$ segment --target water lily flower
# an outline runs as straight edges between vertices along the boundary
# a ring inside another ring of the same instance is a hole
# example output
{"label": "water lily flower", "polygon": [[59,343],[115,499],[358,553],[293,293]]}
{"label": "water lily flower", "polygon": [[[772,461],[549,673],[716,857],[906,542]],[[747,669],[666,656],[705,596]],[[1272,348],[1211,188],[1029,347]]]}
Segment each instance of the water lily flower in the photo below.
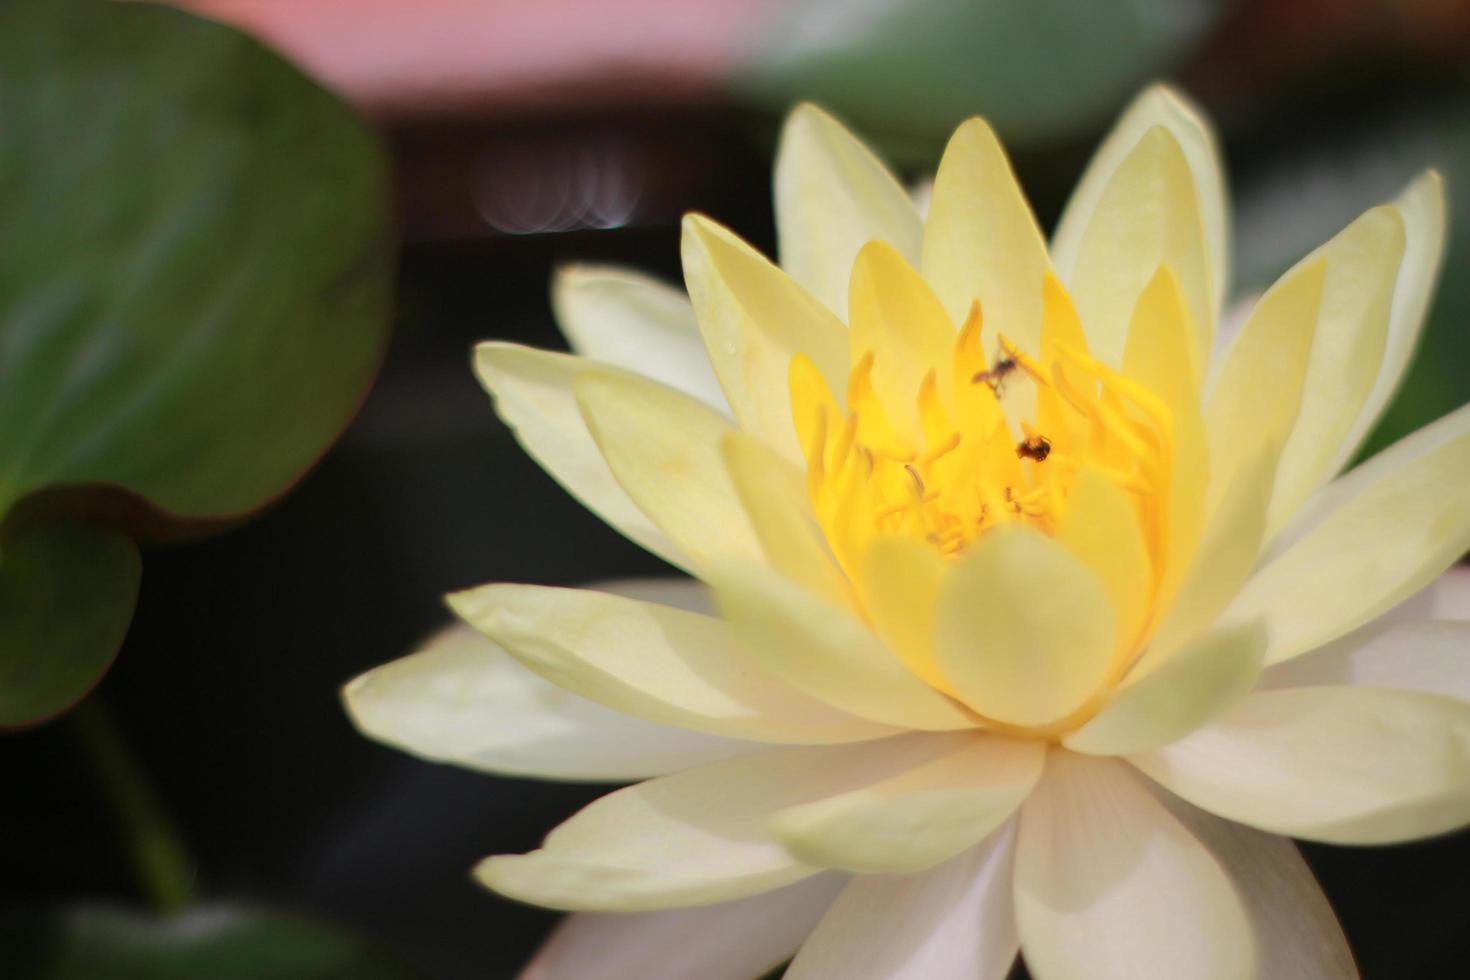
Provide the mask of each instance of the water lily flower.
{"label": "water lily flower", "polygon": [[448,597],[464,627],[348,686],[348,708],[365,733],[421,755],[497,772],[640,782],[599,799],[553,831],[538,851],[486,858],[475,875],[503,896],[574,912],[527,973],[535,977],[752,977],[794,956],[788,978],[1003,978],[1019,952],[1039,980],[1355,976],[1341,930],[1290,839],[1378,845],[1443,833],[1470,823],[1470,626],[1464,581],[1443,574],[1470,545],[1470,408],[1458,410],[1340,476],[1405,374],[1433,287],[1445,234],[1441,181],[1429,172],[1300,261],[1263,294],[1228,341],[1218,337],[1229,266],[1226,197],[1212,132],[1184,99],[1157,87],[1137,98],[1095,155],[1047,247],[992,129],[971,119],[948,142],[925,217],[870,151],[819,108],[800,106],[787,121],[775,170],[780,267],[706,216],[685,219],[681,251],[689,297],[630,271],[573,268],[554,285],[557,312],[579,356],[487,342],[475,352],[476,371],[522,444],[565,488],[614,527],[698,580],[650,596],[496,583]]}

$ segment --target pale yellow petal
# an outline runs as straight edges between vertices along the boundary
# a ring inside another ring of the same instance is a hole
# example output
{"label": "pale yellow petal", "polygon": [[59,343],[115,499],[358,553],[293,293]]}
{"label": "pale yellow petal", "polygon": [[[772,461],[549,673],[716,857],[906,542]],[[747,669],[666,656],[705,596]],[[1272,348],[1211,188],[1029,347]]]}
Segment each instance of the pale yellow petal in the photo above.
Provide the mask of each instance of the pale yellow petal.
{"label": "pale yellow petal", "polygon": [[1228,351],[1205,412],[1209,450],[1210,480],[1205,513],[1213,515],[1240,470],[1256,459],[1263,446],[1283,447],[1297,419],[1328,267],[1322,257],[1311,257],[1291,269],[1264,295]]}
{"label": "pale yellow petal", "polygon": [[476,346],[474,368],[483,386],[494,398],[496,411],[528,454],[577,500],[631,540],[674,565],[688,570],[690,561],[639,509],[616,479],[583,421],[573,388],[576,378],[591,371],[605,373],[615,370],[578,357],[492,341]]}
{"label": "pale yellow petal", "polygon": [[777,811],[844,792],[889,777],[933,757],[948,741],[932,735],[906,735],[857,746],[783,748],[724,761],[637,784],[599,799],[553,830],[540,849],[527,854],[493,856],[479,863],[474,875],[486,886],[509,897],[537,905],[570,910],[632,912],[724,902],[765,892],[816,874],[820,869],[799,863],[769,832],[770,817]]}
{"label": "pale yellow petal", "polygon": [[973,727],[977,722],[965,709],[911,673],[853,613],[813,596],[765,567],[747,562],[724,562],[707,575],[719,605],[758,662],[799,689],[842,710],[884,724],[907,728],[941,730]]}
{"label": "pale yellow petal", "polygon": [[1167,747],[1129,760],[1172,792],[1217,815],[1264,830],[1300,838],[1343,844],[1379,844],[1410,840],[1448,831],[1470,823],[1470,704],[1446,697],[1367,687],[1310,687],[1255,692],[1212,724]]}
{"label": "pale yellow petal", "polygon": [[1416,349],[1439,275],[1446,238],[1446,205],[1443,181],[1438,173],[1429,170],[1411,183],[1392,204],[1404,222],[1406,246],[1395,284],[1385,349],[1375,384],[1352,429],[1342,445],[1331,471],[1340,470],[1357,451],[1395,394]]}
{"label": "pale yellow petal", "polygon": [[852,588],[829,549],[811,507],[802,473],[765,445],[741,433],[731,433],[723,441],[723,454],[729,475],[771,567],[820,597],[841,606],[851,606],[855,597]]}
{"label": "pale yellow petal", "polygon": [[1332,475],[1341,447],[1378,377],[1387,338],[1393,289],[1405,248],[1404,222],[1395,209],[1381,206],[1369,211],[1308,257],[1326,262],[1326,271],[1299,410],[1277,468],[1276,487],[1268,520],[1268,537],[1277,532],[1319,486]]}
{"label": "pale yellow petal", "polygon": [[1192,377],[1202,376],[1205,356],[1212,348],[1217,300],[1195,175],[1177,136],[1164,125],[1155,125],[1141,133],[1133,146],[1110,174],[1080,232],[1080,240],[1068,269],[1058,269],[1074,300],[1087,333],[1092,355],[1109,366],[1120,367],[1135,303],[1160,266],[1168,266],[1177,278],[1196,332],[1189,345]]}
{"label": "pale yellow petal", "polygon": [[[953,323],[962,323],[975,300],[980,300],[986,321],[1028,353],[1039,352],[1042,315],[1042,284],[1051,267],[1044,240],[998,139],[986,121],[976,118],[964,122],[952,136],[938,168],[924,233],[922,269]],[[1022,409],[1034,402],[1034,390],[1028,385],[1010,385],[1006,392],[1007,407]],[[1016,417],[1030,417],[1031,411],[1023,411]]]}
{"label": "pale yellow petal", "polygon": [[459,616],[509,651],[526,666],[566,691],[646,720],[721,735],[766,742],[799,743],[844,742],[892,735],[892,730],[831,708],[802,694],[752,661],[724,620],[591,590],[496,584],[453,594],[447,600]]}
{"label": "pale yellow petal", "polygon": [[578,265],[559,268],[552,279],[551,300],[558,324],[578,355],[619,366],[684,392],[726,413],[729,409],[715,377],[696,324],[693,309],[684,291],[639,271],[614,266]]}
{"label": "pale yellow petal", "polygon": [[790,415],[789,362],[799,352],[812,359],[833,391],[844,391],[849,367],[847,330],[835,315],[791,278],[731,232],[700,214],[684,218],[681,246],[685,279],[709,358],[740,427],[799,464],[802,458]]}
{"label": "pale yellow petal", "polygon": [[781,267],[842,319],[847,317],[848,285],[855,257],[864,244],[874,240],[885,241],[912,263],[918,263],[922,236],[922,222],[911,198],[877,157],[838,121],[817,106],[806,103],[797,106],[786,119],[775,162],[775,207]]}
{"label": "pale yellow petal", "polygon": [[1267,663],[1277,663],[1333,640],[1385,612],[1429,584],[1470,546],[1470,429],[1470,409],[1465,407],[1408,437],[1322,490],[1307,509],[1311,522],[1301,533],[1284,535],[1289,542],[1253,576],[1224,616],[1265,620],[1270,633]]}
{"label": "pale yellow petal", "polygon": [[936,653],[940,667],[965,703],[987,718],[1014,725],[1042,725],[1062,719],[1096,694],[1110,670],[1116,633],[1115,614],[1104,589],[1090,569],[1058,542],[1034,530],[1002,528],[982,536],[948,577],[937,614]]}
{"label": "pale yellow petal", "polygon": [[1094,573],[1106,592],[1115,614],[1117,643],[1120,647],[1135,642],[1145,622],[1153,596],[1154,572],[1133,499],[1112,480],[1090,467],[1083,467],[1068,496],[1067,507],[1055,538]]}
{"label": "pale yellow petal", "polygon": [[1272,667],[1262,677],[1261,686],[1269,689],[1298,687],[1348,685],[1386,688],[1450,696],[1470,703],[1470,621],[1430,619],[1371,626],[1314,651]]}
{"label": "pale yellow petal", "polygon": [[878,538],[864,558],[861,582],[863,606],[879,637],[908,668],[932,686],[953,694],[934,656],[935,616],[947,567],[946,561],[928,542],[907,538]]}
{"label": "pale yellow petal", "polygon": [[1198,212],[1208,258],[1209,279],[1213,288],[1212,309],[1219,310],[1227,293],[1230,262],[1228,198],[1216,136],[1201,111],[1179,92],[1161,84],[1146,89],[1130,104],[1096,152],[1063,211],[1051,245],[1052,258],[1061,277],[1070,282],[1083,245],[1084,235],[1118,170],[1148,132],[1158,126],[1168,131],[1180,147],[1193,179]]}
{"label": "pale yellow petal", "polygon": [[1265,629],[1259,624],[1221,628],[1200,636],[1148,676],[1120,687],[1097,716],[1062,740],[1070,750],[1096,755],[1121,755],[1147,751],[1177,740],[1228,709],[1250,691],[1261,671],[1266,641]]}
{"label": "pale yellow petal", "polygon": [[969,851],[926,872],[913,875],[859,875],[852,880],[806,942],[784,976],[786,980],[832,980],[836,978],[882,978],[886,980],[936,980],[953,977],[969,980],[1003,980],[1010,972],[1018,949],[1011,890],[1015,835],[1012,822]]}
{"label": "pale yellow petal", "polygon": [[349,682],[342,694],[349,717],[362,734],[422,758],[497,774],[563,780],[622,782],[656,776],[756,750],[763,746],[645,721],[562,690],[528,669],[487,638],[462,623],[440,631],[413,654],[371,670]]}
{"label": "pale yellow petal", "polygon": [[708,406],[670,388],[637,377],[589,372],[577,378],[573,388],[586,426],[619,484],[654,525],[700,566],[722,555],[761,556],[762,548],[723,462],[722,448],[724,437],[737,431],[726,419]]}
{"label": "pale yellow petal", "polygon": [[1255,942],[1242,900],[1220,864],[1194,836],[1156,800],[1137,775],[1121,762],[1053,751],[1042,780],[1021,811],[1015,873],[1016,911],[1023,955],[1033,974],[1051,980],[1136,980],[1147,977],[1174,980],[1252,980],[1257,976]]}
{"label": "pale yellow petal", "polygon": [[972,736],[949,753],[895,777],[847,793],[776,813],[773,826],[778,836],[797,858],[806,863],[864,873],[913,873],[954,857],[982,840],[1009,818],[1041,777],[1045,746],[1036,740],[1013,740],[998,736]]}

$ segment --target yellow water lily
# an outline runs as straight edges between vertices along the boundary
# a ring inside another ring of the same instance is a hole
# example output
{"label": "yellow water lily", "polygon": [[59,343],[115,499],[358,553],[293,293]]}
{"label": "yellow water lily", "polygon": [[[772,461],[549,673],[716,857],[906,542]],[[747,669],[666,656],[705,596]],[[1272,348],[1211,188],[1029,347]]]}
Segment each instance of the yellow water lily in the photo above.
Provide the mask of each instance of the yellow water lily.
{"label": "yellow water lily", "polygon": [[681,243],[688,296],[630,271],[567,269],[554,284],[556,311],[579,357],[490,342],[476,350],[475,369],[521,443],[565,488],[619,531],[699,580],[629,594],[497,583],[449,597],[463,626],[348,686],[347,705],[363,731],[421,755],[497,772],[642,782],[603,797],[561,825],[531,854],[488,857],[475,873],[491,889],[526,902],[575,911],[529,972],[537,978],[753,977],[794,956],[788,978],[1004,978],[1019,950],[1039,980],[1333,978],[1356,975],[1340,929],[1289,837],[1348,844],[1388,843],[1442,833],[1470,822],[1470,625],[1463,581],[1441,575],[1470,545],[1470,409],[1461,409],[1339,476],[1390,399],[1412,354],[1439,265],[1445,224],[1441,181],[1430,172],[1307,256],[1264,293],[1230,337],[1220,327],[1229,263],[1227,199],[1210,128],[1182,98],[1156,87],[1136,99],[1094,157],[1047,247],[992,129],[977,118],[957,129],[939,165],[925,217],[874,155],[821,109],[803,105],[788,118],[775,171],[780,267],[711,219],[688,216]]}

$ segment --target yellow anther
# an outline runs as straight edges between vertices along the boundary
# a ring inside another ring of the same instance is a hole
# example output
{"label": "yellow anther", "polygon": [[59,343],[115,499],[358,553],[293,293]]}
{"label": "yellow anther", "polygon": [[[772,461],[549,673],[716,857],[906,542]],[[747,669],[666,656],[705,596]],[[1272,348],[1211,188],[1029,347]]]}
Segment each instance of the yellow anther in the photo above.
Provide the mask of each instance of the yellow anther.
{"label": "yellow anther", "polygon": [[927,466],[931,464],[959,447],[961,436],[959,432],[955,432],[943,442],[927,450],[917,458],[916,462],[921,466]]}

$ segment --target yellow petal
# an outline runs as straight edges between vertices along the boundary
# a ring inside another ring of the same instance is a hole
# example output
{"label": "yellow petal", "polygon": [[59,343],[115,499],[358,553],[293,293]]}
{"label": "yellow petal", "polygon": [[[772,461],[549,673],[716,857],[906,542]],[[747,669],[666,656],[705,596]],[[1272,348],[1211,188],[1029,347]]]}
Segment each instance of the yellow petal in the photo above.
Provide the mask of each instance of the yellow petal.
{"label": "yellow petal", "polygon": [[496,774],[546,779],[623,782],[660,775],[758,749],[758,745],[644,721],[564,691],[522,666],[504,650],[466,625],[458,624],[437,633],[416,652],[356,677],[342,692],[348,714],[360,733],[422,758]]}
{"label": "yellow petal", "polygon": [[1118,647],[1130,645],[1136,640],[1148,614],[1153,594],[1153,568],[1138,520],[1136,508],[1128,493],[1094,468],[1083,466],[1068,496],[1067,509],[1057,531],[1056,539],[1094,573],[1106,592],[1115,613]]}
{"label": "yellow petal", "polygon": [[[1039,350],[1042,314],[1042,284],[1051,267],[1043,238],[998,139],[985,121],[974,117],[960,126],[949,142],[936,175],[929,215],[925,225],[922,270],[953,323],[963,323],[976,299],[981,301],[987,323],[1032,355]],[[1007,390],[1007,406],[1025,408],[1035,396],[1030,385],[1012,385]],[[1031,417],[1028,410],[1015,417]]]}
{"label": "yellow petal", "polygon": [[911,262],[918,263],[923,226],[912,200],[887,169],[861,141],[823,110],[806,102],[796,107],[786,119],[775,162],[775,205],[781,267],[842,319],[847,317],[848,285],[855,257],[862,246],[873,240],[885,241]]}
{"label": "yellow petal", "polygon": [[1225,627],[1200,637],[1148,676],[1118,688],[1101,712],[1062,741],[1070,750],[1096,755],[1120,755],[1147,751],[1178,739],[1229,708],[1250,691],[1261,671],[1266,641],[1265,629],[1258,623],[1243,626]]}
{"label": "yellow petal", "polygon": [[802,460],[792,423],[788,379],[790,360],[802,352],[812,360],[833,390],[843,391],[850,366],[847,331],[835,315],[788,276],[728,230],[705,217],[690,214],[683,222],[682,251],[685,280],[711,363],[740,426],[798,464]]}
{"label": "yellow petal", "polygon": [[449,595],[448,603],[460,617],[509,651],[526,666],[566,691],[645,720],[755,741],[794,743],[830,743],[882,737],[894,731],[833,709],[806,696],[752,662],[727,623],[718,618],[590,590],[495,584]]}
{"label": "yellow petal", "polygon": [[950,694],[954,694],[934,656],[935,616],[947,566],[943,557],[927,542],[911,538],[879,538],[873,543],[864,559],[861,583],[863,605],[878,635],[904,665],[931,686]]}
{"label": "yellow petal", "polygon": [[807,495],[803,475],[768,447],[741,433],[732,433],[724,438],[723,452],[729,475],[763,549],[765,557],[774,569],[823,599],[843,607],[852,605],[853,590],[833,557],[818,526]]}
{"label": "yellow petal", "polygon": [[861,875],[853,877],[784,974],[784,980],[825,980],[866,977],[914,980],[961,977],[971,980],[1004,980],[1011,971],[1018,948],[1012,905],[1011,888],[1015,835],[1013,822],[964,854],[922,873],[910,875]]}
{"label": "yellow petal", "polygon": [[1129,760],[1182,798],[1217,815],[1261,829],[1300,838],[1346,844],[1386,844],[1439,834],[1470,823],[1470,704],[1446,697],[1363,687],[1316,687],[1256,692],[1212,724],[1163,749]]}
{"label": "yellow petal", "polygon": [[1279,279],[1259,302],[1226,354],[1205,413],[1209,445],[1210,481],[1206,512],[1213,515],[1239,470],[1248,465],[1264,445],[1284,446],[1298,415],[1328,265],[1322,257],[1309,257]]}
{"label": "yellow petal", "polygon": [[1470,547],[1470,497],[1464,490],[1470,482],[1470,407],[1463,408],[1412,434],[1322,490],[1304,510],[1310,523],[1286,534],[1274,557],[1255,573],[1224,616],[1266,620],[1270,636],[1266,663],[1277,663],[1324,644],[1379,616],[1433,581]]}
{"label": "yellow petal", "polygon": [[574,389],[586,426],[620,485],[654,525],[698,564],[723,555],[761,556],[762,548],[729,477],[720,451],[725,437],[737,430],[713,409],[673,389],[634,377],[603,373],[585,373],[575,381]]}
{"label": "yellow petal", "polygon": [[776,834],[798,859],[810,864],[864,873],[913,873],[949,859],[982,840],[1009,818],[1039,780],[1045,755],[1044,744],[1034,740],[1012,740],[997,736],[970,736],[957,743],[953,751],[902,774],[838,796],[778,812],[772,820]]}
{"label": "yellow petal", "polygon": [[[952,385],[951,371],[939,369],[950,365],[957,331],[928,285],[897,251],[885,243],[874,242],[862,248],[851,271],[850,318],[852,362],[856,364],[870,352],[874,358],[871,376],[874,390],[899,431],[915,442],[921,433],[917,395],[926,375],[938,371],[942,393],[948,393]],[[944,400],[952,404],[952,397],[947,394]]]}
{"label": "yellow petal", "polygon": [[1157,84],[1144,91],[1129,106],[1095,154],[1060,218],[1050,251],[1059,273],[1068,283],[1072,280],[1085,234],[1100,203],[1122,165],[1149,131],[1158,126],[1168,131],[1180,147],[1192,177],[1208,262],[1209,276],[1213,289],[1211,308],[1218,311],[1228,290],[1229,252],[1228,201],[1215,133],[1198,108],[1174,89]]}
{"label": "yellow petal", "polygon": [[689,559],[641,511],[615,478],[582,417],[572,386],[578,377],[589,372],[607,373],[614,370],[577,357],[497,342],[481,343],[475,350],[475,370],[483,386],[494,397],[496,410],[526,452],[577,500],[631,540],[674,565],[689,570]]}
{"label": "yellow petal", "polygon": [[1051,980],[1136,980],[1143,977],[1177,980],[1253,980],[1255,974],[1255,941],[1241,899],[1217,861],[1121,762],[1052,751],[1041,784],[1022,807],[1014,878],[1017,919],[1024,957],[1033,974]]}
{"label": "yellow petal", "polygon": [[799,689],[842,710],[885,724],[904,728],[941,730],[973,727],[977,721],[962,708],[911,673],[854,614],[811,595],[762,566],[744,562],[724,562],[708,575],[719,605],[744,640],[749,653],[766,668]]}
{"label": "yellow petal", "polygon": [[1160,266],[1167,265],[1176,275],[1196,332],[1189,345],[1192,377],[1202,377],[1205,356],[1212,346],[1218,301],[1195,176],[1179,140],[1169,128],[1157,124],[1141,133],[1133,146],[1112,171],[1083,225],[1073,261],[1059,271],[1077,306],[1095,358],[1113,367],[1120,366],[1135,303]]}
{"label": "yellow petal", "polygon": [[634,912],[727,901],[761,893],[811,876],[820,870],[798,862],[768,831],[774,812],[842,793],[891,776],[933,756],[937,749],[932,735],[907,735],[858,746],[827,746],[777,749],[720,762],[631,786],[597,800],[552,831],[539,849],[528,854],[489,857],[474,870],[480,882],[501,894],[536,905],[571,910]]}
{"label": "yellow petal", "polygon": [[1031,529],[1002,528],[980,537],[969,555],[951,572],[938,608],[935,648],[939,665],[965,703],[987,718],[1009,724],[1035,726],[1061,720],[1095,694],[1109,672],[1116,633],[1114,610],[1096,576],[1061,544]]}
{"label": "yellow petal", "polygon": [[578,265],[557,269],[552,282],[552,303],[557,321],[576,353],[630,370],[684,392],[726,413],[728,408],[706,354],[686,293],[639,271],[612,266]]}
{"label": "yellow petal", "polygon": [[1429,170],[1410,184],[1392,204],[1404,222],[1406,245],[1394,289],[1386,343],[1378,376],[1369,397],[1330,470],[1336,473],[1355,454],[1398,388],[1415,350],[1440,270],[1446,236],[1446,208],[1443,181],[1438,173]]}
{"label": "yellow petal", "polygon": [[1393,288],[1405,247],[1404,221],[1392,207],[1381,207],[1368,211],[1308,258],[1324,261],[1327,269],[1303,387],[1300,408],[1281,456],[1268,523],[1268,537],[1274,535],[1331,474],[1340,449],[1378,378],[1387,336]]}

